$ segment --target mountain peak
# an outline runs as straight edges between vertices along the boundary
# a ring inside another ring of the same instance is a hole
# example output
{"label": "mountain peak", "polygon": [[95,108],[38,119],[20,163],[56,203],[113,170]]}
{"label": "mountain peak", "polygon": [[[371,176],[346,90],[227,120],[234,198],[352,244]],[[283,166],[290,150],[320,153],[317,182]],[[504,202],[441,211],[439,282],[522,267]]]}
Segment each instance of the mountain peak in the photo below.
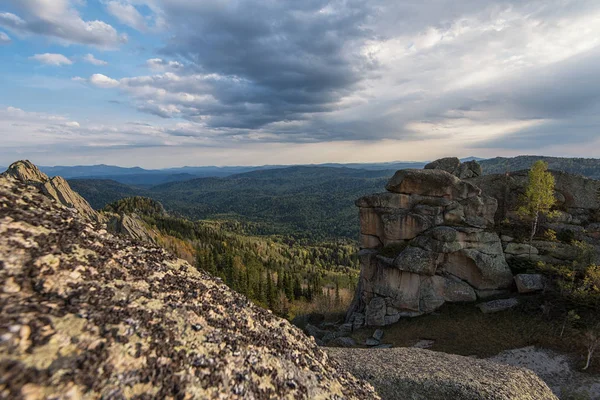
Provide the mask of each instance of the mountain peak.
{"label": "mountain peak", "polygon": [[19,160],[10,165],[6,171],[1,175],[11,177],[18,180],[25,182],[36,183],[45,183],[49,181],[49,177],[38,169],[33,163],[28,160]]}

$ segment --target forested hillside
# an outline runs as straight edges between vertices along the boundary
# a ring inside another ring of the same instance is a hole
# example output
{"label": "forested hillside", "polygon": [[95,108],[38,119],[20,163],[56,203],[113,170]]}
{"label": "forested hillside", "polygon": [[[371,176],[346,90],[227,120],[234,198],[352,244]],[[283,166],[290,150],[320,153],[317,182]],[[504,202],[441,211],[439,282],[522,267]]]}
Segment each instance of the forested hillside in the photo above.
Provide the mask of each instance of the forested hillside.
{"label": "forested hillside", "polygon": [[105,211],[120,213],[136,213],[154,231],[160,232],[159,243],[174,253],[195,263],[197,267],[222,278],[228,286],[284,317],[292,317],[297,314],[315,311],[328,312],[343,312],[351,298],[357,281],[359,270],[356,244],[349,240],[326,241],[318,243],[281,236],[254,236],[247,233],[256,230],[253,224],[233,221],[191,221],[166,215],[160,203],[148,198],[134,197],[121,200],[105,207]]}
{"label": "forested hillside", "polygon": [[323,167],[290,167],[290,168],[255,171],[224,178],[203,178],[157,186],[149,189],[140,189],[112,182],[89,180],[69,180],[70,185],[91,203],[94,208],[102,208],[108,203],[126,197],[138,195],[150,197],[162,202],[169,213],[192,220],[207,219],[227,219],[253,222],[250,233],[266,235],[279,234],[310,238],[316,240],[342,237],[356,239],[358,234],[358,219],[354,201],[362,195],[380,190],[394,171],[385,170],[373,171],[345,168]]}

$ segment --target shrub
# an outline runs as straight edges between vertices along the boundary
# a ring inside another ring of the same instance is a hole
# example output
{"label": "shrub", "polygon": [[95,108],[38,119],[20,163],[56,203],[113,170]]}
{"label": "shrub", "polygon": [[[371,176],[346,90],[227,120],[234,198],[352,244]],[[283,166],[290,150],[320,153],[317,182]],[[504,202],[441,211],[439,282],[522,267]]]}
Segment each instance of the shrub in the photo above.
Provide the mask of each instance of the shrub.
{"label": "shrub", "polygon": [[562,242],[570,244],[571,242],[575,240],[575,232],[569,229],[561,229],[556,236],[557,239]]}

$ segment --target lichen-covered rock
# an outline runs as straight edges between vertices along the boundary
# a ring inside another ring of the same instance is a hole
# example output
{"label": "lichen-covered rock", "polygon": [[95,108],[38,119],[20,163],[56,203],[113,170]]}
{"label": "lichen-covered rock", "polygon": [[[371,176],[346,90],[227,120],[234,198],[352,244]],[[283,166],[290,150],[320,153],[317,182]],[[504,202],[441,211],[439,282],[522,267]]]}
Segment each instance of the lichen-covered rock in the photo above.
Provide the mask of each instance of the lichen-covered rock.
{"label": "lichen-covered rock", "polygon": [[117,237],[95,227],[72,210],[52,201],[36,188],[12,178],[0,177],[0,397],[17,399],[76,398],[94,399],[145,398],[226,399],[303,398],[307,399],[378,398],[372,387],[339,368],[311,339],[287,322],[254,305],[243,296],[232,291],[220,281],[171,256],[162,249]]}
{"label": "lichen-covered rock", "polygon": [[390,400],[445,400],[450,399],[473,400],[558,400],[550,389],[538,376],[529,370],[477,359],[413,348],[393,348],[389,349],[327,349],[328,353],[358,377],[370,381],[382,398]]}

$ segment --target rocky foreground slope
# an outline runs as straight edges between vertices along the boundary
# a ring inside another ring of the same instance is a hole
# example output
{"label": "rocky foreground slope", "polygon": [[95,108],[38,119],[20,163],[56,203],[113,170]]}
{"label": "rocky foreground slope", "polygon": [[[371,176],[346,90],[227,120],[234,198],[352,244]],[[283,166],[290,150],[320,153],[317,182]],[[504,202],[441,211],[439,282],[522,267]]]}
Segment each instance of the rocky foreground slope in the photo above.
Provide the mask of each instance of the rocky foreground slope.
{"label": "rocky foreground slope", "polygon": [[78,213],[47,197],[39,185],[31,186],[10,177],[0,177],[0,398],[23,399],[63,398],[68,399],[122,398],[225,399],[308,398],[313,399],[378,398],[372,387],[339,368],[313,341],[287,322],[252,304],[244,297],[230,290],[218,280],[193,268],[156,247],[145,246],[117,237],[95,227]]}
{"label": "rocky foreground slope", "polygon": [[557,399],[545,383],[529,370],[486,361],[414,348],[393,348],[391,349],[328,349],[329,354],[345,366],[358,377],[371,382],[383,399],[392,400],[445,400],[450,399],[473,400],[548,400]]}

